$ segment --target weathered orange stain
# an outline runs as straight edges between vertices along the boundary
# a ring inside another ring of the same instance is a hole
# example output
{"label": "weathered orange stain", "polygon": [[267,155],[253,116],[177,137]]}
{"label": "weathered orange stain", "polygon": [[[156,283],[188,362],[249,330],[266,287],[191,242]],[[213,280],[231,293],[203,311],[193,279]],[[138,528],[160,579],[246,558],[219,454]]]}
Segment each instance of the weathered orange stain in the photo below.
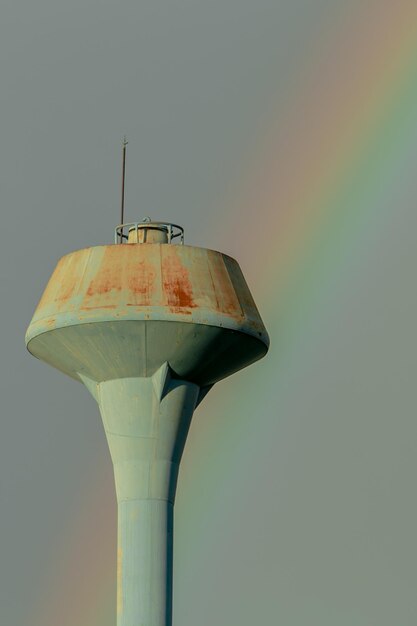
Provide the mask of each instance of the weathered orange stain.
{"label": "weathered orange stain", "polygon": [[75,275],[69,272],[65,274],[65,281],[61,282],[60,288],[55,298],[55,302],[60,303],[64,303],[70,299],[73,295],[76,290],[77,285],[78,281],[78,277]]}
{"label": "weathered orange stain", "polygon": [[78,291],[80,282],[80,266],[85,258],[85,251],[81,251],[73,254],[64,256],[60,259],[54,272],[50,279],[38,305],[37,311],[41,311],[45,307],[50,307],[53,303],[55,311],[59,311],[65,308],[67,304]]}
{"label": "weathered orange stain", "polygon": [[161,260],[162,264],[162,284],[167,303],[172,312],[192,313],[189,309],[196,307],[193,297],[193,291],[191,282],[188,271],[181,262],[176,253],[175,247],[166,247],[166,254],[163,255]]}
{"label": "weathered orange stain", "polygon": [[153,304],[153,296],[155,289],[155,279],[156,273],[151,264],[146,262],[145,259],[142,259],[130,267],[127,276],[127,286],[129,291],[129,295],[133,301],[127,304],[135,306],[149,306]]}
{"label": "weathered orange stain", "polygon": [[106,267],[102,267],[100,272],[97,273],[95,278],[91,282],[86,292],[88,296],[103,295],[113,290],[120,290],[121,288],[120,282],[118,283],[114,274],[113,268]]}
{"label": "weathered orange stain", "polygon": [[108,246],[105,250],[101,263],[89,285],[85,294],[90,297],[95,296],[101,296],[113,291],[120,291],[122,287],[121,282],[122,273],[121,270],[121,257],[117,246]]}
{"label": "weathered orange stain", "polygon": [[60,325],[61,314],[78,315],[79,321],[90,320],[96,309],[97,316],[112,314],[116,318],[139,314],[145,319],[170,318],[175,319],[176,315],[187,316],[190,321],[195,319],[202,323],[210,323],[213,315],[224,315],[238,324],[246,325],[253,331],[258,331],[259,315],[239,267],[234,260],[214,251],[162,244],[107,245],[78,251],[60,259],[35,313],[36,320],[43,321],[44,328],[48,330]]}
{"label": "weathered orange stain", "polygon": [[54,299],[58,306],[61,306],[67,302],[76,292],[80,282],[80,267],[81,263],[84,259],[84,255],[76,254],[63,257],[58,264],[58,271],[54,276],[54,281],[58,287]]}
{"label": "weathered orange stain", "polygon": [[89,306],[85,306],[81,307],[81,310],[87,310],[106,309],[113,309],[117,308],[117,305],[113,304],[115,305],[101,305]]}

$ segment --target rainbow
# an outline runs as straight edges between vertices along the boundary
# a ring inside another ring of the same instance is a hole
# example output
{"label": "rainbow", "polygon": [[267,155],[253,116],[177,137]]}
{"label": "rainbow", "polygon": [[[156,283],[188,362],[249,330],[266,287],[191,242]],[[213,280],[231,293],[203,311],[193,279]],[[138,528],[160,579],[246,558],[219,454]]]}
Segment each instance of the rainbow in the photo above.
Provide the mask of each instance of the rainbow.
{"label": "rainbow", "polygon": [[[379,3],[377,15],[370,6],[352,19],[351,27],[332,32],[326,46],[321,41],[316,54],[312,55],[287,98],[286,106],[279,113],[279,121],[268,126],[263,140],[249,172],[242,173],[242,179],[249,182],[240,186],[240,196],[227,200],[230,209],[226,215],[230,224],[222,229],[223,234],[231,232],[238,216],[241,227],[236,236],[240,260],[253,249],[253,240],[260,236],[262,242],[248,265],[258,277],[259,267],[268,268],[262,288],[267,288],[272,277],[279,290],[294,282],[297,267],[306,277],[306,264],[321,254],[317,251],[330,236],[334,244],[336,234],[356,220],[362,228],[357,200],[364,194],[374,191],[396,161],[395,148],[402,151],[411,117],[415,112],[417,81],[417,6],[412,2],[402,2],[394,7],[388,3]],[[223,246],[227,249],[228,243],[225,237]],[[273,267],[270,261],[273,249]]]}

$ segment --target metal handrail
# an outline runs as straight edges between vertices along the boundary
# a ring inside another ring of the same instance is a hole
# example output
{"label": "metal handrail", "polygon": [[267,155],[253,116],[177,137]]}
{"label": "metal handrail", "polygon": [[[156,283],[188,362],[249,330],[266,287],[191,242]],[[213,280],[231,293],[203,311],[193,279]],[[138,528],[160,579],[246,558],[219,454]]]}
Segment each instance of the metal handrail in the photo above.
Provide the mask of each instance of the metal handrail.
{"label": "metal handrail", "polygon": [[139,242],[139,231],[145,228],[158,230],[162,227],[167,230],[168,240],[168,244],[171,244],[173,239],[180,238],[180,245],[184,245],[184,228],[176,224],[165,222],[145,220],[139,222],[126,223],[117,225],[115,229],[115,244],[123,244],[128,238],[124,231],[126,227],[128,231],[135,228],[137,241]]}

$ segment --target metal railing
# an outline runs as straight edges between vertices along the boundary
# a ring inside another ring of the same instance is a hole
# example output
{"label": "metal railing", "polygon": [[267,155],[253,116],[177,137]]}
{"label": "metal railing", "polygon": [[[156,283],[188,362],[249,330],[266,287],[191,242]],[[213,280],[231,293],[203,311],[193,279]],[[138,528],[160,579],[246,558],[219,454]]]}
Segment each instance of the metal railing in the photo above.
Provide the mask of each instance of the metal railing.
{"label": "metal railing", "polygon": [[[153,230],[166,231],[167,235],[167,243],[171,244],[173,240],[179,238],[180,245],[184,244],[184,228],[175,224],[164,222],[150,220],[149,218],[145,218],[142,222],[136,222],[120,224],[115,228],[115,244],[123,244],[129,239],[129,234],[133,229],[136,233],[136,242],[139,243],[139,232],[144,231],[144,244],[146,241],[146,230]],[[125,229],[127,229],[128,234],[125,233]]]}

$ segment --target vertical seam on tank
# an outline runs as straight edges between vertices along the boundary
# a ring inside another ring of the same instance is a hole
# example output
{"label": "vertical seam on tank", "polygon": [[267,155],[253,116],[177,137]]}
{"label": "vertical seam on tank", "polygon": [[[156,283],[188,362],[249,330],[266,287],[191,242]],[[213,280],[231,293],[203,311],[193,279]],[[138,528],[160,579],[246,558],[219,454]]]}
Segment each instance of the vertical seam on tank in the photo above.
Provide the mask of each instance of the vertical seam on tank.
{"label": "vertical seam on tank", "polygon": [[227,266],[224,261],[223,255],[221,255],[221,261],[226,273],[228,279],[234,294],[238,302],[240,309],[242,319],[246,319],[246,317],[241,301],[239,297],[239,289],[235,288],[234,284],[230,276],[230,274]]}
{"label": "vertical seam on tank", "polygon": [[162,257],[162,245],[159,245],[159,261],[158,265],[159,271],[160,289],[161,291],[161,305],[164,306],[165,304],[165,295],[163,281],[163,275],[162,264],[163,260]]}
{"label": "vertical seam on tank", "polygon": [[77,287],[79,289],[81,286],[83,282],[87,269],[90,259],[92,252],[92,248],[89,248],[87,257],[86,258],[84,265]]}
{"label": "vertical seam on tank", "polygon": [[215,297],[217,306],[217,309],[220,310],[220,304],[217,295],[215,283],[213,279],[213,277],[210,266],[209,255],[207,255],[207,265],[210,278],[213,288],[213,293]]}
{"label": "vertical seam on tank", "polygon": [[144,323],[144,342],[145,362],[145,377],[149,376],[148,375],[147,360],[147,320],[145,320]]}

